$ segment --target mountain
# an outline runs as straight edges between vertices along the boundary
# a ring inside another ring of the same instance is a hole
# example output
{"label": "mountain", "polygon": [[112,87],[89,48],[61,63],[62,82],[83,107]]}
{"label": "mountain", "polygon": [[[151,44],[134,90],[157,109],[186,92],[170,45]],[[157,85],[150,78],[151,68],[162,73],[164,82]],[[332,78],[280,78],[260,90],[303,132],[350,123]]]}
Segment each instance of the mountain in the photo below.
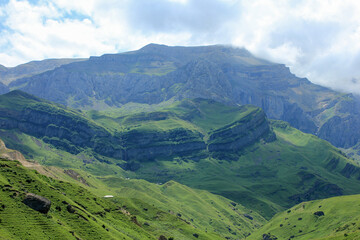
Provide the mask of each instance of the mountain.
{"label": "mountain", "polygon": [[27,77],[45,72],[51,70],[52,70],[63,65],[71,63],[86,60],[84,59],[77,59],[71,58],[73,59],[48,59],[40,61],[33,61],[13,67],[7,68],[1,65],[0,66],[0,82],[7,85],[11,82],[24,77]]}
{"label": "mountain", "polygon": [[352,195],[350,196],[344,196],[301,203],[285,211],[278,214],[266,224],[266,225],[249,237],[249,239],[301,239],[305,240],[310,239],[359,239],[360,235],[360,222],[357,216],[359,216],[359,210],[356,206],[360,205],[360,195]]}
{"label": "mountain", "polygon": [[82,170],[100,176],[109,176],[145,179],[154,183],[165,183],[172,180],[193,188],[206,190],[237,202],[269,219],[277,212],[300,202],[310,200],[360,192],[360,169],[357,163],[345,157],[344,153],[334,147],[327,142],[309,134],[305,134],[291,127],[285,122],[269,120],[261,109],[251,105],[231,106],[207,99],[186,99],[148,112],[119,112],[113,111],[99,112],[94,110],[87,112],[71,109],[33,96],[17,90],[0,96],[0,137],[12,148],[20,151],[27,157],[43,164]]}
{"label": "mountain", "polygon": [[117,54],[107,54],[100,57],[91,57],[90,59],[61,66],[53,70],[29,77],[22,78],[10,83],[10,88],[19,89],[43,98],[72,107],[86,109],[102,109],[110,107],[119,107],[126,103],[157,104],[190,98],[209,98],[229,105],[244,104],[252,104],[262,108],[269,118],[287,121],[293,126],[305,132],[314,134],[330,142],[336,146],[347,149],[355,146],[360,138],[360,123],[359,100],[351,94],[340,93],[314,84],[304,78],[299,78],[292,74],[286,66],[254,57],[248,50],[219,45],[196,47],[170,47],[163,45],[150,44],[136,51]]}
{"label": "mountain", "polygon": [[4,84],[0,82],[0,94],[3,94],[9,92],[9,88]]}

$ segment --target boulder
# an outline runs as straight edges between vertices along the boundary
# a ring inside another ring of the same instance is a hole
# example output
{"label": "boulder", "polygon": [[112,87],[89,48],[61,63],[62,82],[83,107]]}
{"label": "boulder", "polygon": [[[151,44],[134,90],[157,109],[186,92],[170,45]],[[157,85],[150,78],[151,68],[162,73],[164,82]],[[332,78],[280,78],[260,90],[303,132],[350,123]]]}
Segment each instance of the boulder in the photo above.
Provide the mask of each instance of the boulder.
{"label": "boulder", "polygon": [[46,198],[32,193],[28,193],[23,201],[24,204],[37,211],[46,214],[50,209],[51,205],[51,201]]}
{"label": "boulder", "polygon": [[325,215],[323,211],[318,211],[314,213],[314,215],[318,216],[321,217],[319,216],[324,216]]}

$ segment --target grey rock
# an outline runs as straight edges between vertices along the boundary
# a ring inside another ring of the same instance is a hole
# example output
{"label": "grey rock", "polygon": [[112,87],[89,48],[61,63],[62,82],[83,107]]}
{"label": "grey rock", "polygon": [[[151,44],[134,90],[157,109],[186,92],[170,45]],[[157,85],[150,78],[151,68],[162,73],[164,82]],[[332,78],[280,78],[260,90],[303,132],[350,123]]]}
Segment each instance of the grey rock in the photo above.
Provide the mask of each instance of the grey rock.
{"label": "grey rock", "polygon": [[50,209],[51,205],[51,201],[46,198],[32,193],[27,193],[29,194],[26,194],[25,198],[23,201],[24,204],[37,211],[46,214]]}

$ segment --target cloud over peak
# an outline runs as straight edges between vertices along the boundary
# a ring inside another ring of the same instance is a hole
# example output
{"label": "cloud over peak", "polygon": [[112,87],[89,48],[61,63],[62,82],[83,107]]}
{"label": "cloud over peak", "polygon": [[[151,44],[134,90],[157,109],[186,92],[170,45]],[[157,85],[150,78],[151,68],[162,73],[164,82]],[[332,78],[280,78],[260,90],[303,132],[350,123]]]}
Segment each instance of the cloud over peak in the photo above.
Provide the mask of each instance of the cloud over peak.
{"label": "cloud over peak", "polygon": [[12,66],[32,60],[61,57],[87,57],[94,55],[132,50],[139,48],[151,42],[172,45],[230,44],[248,49],[256,55],[278,62],[287,64],[293,72],[314,82],[346,91],[360,93],[360,19],[357,15],[360,11],[360,2],[352,0],[314,0],[167,0],[75,0],[6,0],[0,2],[0,64]]}

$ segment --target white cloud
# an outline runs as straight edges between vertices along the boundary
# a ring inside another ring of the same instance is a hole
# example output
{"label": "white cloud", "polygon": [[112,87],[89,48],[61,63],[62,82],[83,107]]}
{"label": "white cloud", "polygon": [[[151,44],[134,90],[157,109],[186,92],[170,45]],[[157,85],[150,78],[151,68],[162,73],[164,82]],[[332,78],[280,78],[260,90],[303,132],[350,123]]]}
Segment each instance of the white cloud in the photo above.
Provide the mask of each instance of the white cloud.
{"label": "white cloud", "polygon": [[42,0],[29,3],[30,0],[11,0],[6,4],[0,5],[0,54],[1,64],[11,66],[35,59],[62,57],[84,57],[112,52],[118,52],[137,49],[151,42],[173,45],[231,44],[245,47],[258,56],[289,65],[296,74],[309,77],[311,81],[344,90],[360,93],[360,19],[357,15],[360,11],[360,2],[353,0],[221,0],[94,0]]}

